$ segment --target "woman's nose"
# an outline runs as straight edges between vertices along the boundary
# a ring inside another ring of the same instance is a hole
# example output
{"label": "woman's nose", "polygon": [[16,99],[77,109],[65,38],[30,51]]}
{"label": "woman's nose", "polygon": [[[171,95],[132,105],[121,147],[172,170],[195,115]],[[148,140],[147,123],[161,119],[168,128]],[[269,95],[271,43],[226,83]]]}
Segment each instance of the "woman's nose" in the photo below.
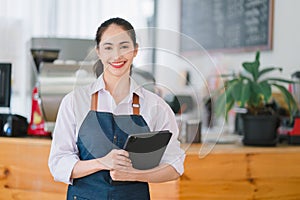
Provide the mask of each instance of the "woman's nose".
{"label": "woman's nose", "polygon": [[114,49],[113,53],[113,57],[114,59],[118,59],[121,55],[120,54],[120,50],[118,49]]}

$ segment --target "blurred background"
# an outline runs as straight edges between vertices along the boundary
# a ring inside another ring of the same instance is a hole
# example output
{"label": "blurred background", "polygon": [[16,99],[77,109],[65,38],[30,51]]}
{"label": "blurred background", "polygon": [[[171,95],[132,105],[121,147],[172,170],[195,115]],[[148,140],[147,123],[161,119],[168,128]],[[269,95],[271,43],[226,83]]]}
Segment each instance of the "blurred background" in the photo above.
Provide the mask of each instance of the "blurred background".
{"label": "blurred background", "polygon": [[[283,68],[283,72],[277,76],[291,78],[292,74],[299,69],[298,53],[300,46],[300,41],[298,34],[300,25],[298,8],[300,7],[300,2],[296,0],[276,1],[261,1],[257,3],[244,3],[244,1],[236,1],[232,4],[225,5],[220,1],[213,1],[204,6],[205,1],[181,0],[131,0],[127,1],[117,0],[106,1],[102,0],[61,0],[0,0],[0,62],[12,63],[11,113],[19,114],[29,119],[31,114],[32,92],[38,76],[59,74],[56,69],[48,65],[38,74],[40,62],[35,62],[31,49],[43,49],[59,50],[58,58],[58,64],[75,66],[72,73],[77,70],[94,46],[94,39],[97,28],[103,21],[111,17],[121,17],[130,21],[136,30],[141,30],[145,46],[141,45],[140,55],[134,63],[136,67],[142,69],[161,86],[162,91],[167,90],[164,95],[171,93],[177,95],[185,101],[191,101],[188,96],[192,96],[192,101],[197,105],[203,106],[207,103],[204,99],[215,89],[220,86],[220,79],[217,77],[218,73],[230,73],[237,72],[243,61],[253,61],[255,50],[261,50],[261,61],[263,66],[279,66]],[[244,17],[245,27],[227,23],[231,19],[238,19],[242,12]],[[254,36],[248,38],[249,44],[241,44],[236,38],[246,38],[249,32]],[[203,118],[200,113],[194,113],[192,118]],[[166,96],[167,102],[174,103],[171,96]],[[211,32],[217,34],[212,37],[216,41],[210,41]],[[241,29],[249,29],[248,33],[241,33]],[[224,13],[231,13],[228,19],[224,17]],[[152,31],[151,27],[157,27],[156,31]],[[226,12],[221,12],[222,8],[226,8]],[[151,48],[147,50],[149,46],[162,48]],[[61,73],[66,72],[63,66]],[[230,39],[236,39],[225,44]],[[49,80],[44,79],[46,85]],[[164,75],[172,73],[169,77]],[[71,88],[67,88],[63,94]],[[262,41],[256,40],[261,37]],[[230,27],[230,31],[225,27]]]}

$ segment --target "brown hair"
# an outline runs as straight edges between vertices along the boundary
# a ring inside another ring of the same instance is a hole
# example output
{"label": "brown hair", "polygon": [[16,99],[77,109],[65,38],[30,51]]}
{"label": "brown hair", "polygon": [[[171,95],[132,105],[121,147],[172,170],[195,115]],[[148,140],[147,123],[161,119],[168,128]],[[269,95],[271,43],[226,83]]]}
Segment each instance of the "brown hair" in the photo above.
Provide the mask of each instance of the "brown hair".
{"label": "brown hair", "polygon": [[98,28],[97,31],[96,35],[95,40],[97,44],[97,48],[101,40],[101,38],[104,32],[111,24],[115,24],[121,27],[126,31],[128,31],[128,33],[133,42],[133,43],[136,48],[137,43],[136,42],[136,34],[133,27],[129,22],[124,19],[120,18],[116,17],[118,18],[113,18],[109,19],[101,24]]}

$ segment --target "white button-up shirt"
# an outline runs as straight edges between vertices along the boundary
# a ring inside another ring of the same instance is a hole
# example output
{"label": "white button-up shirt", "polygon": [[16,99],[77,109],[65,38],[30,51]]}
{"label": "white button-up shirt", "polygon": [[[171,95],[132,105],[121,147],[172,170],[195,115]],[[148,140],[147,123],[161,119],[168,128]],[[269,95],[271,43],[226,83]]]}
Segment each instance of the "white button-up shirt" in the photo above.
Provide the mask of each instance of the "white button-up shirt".
{"label": "white button-up shirt", "polygon": [[77,140],[78,132],[82,122],[89,111],[91,100],[91,95],[98,91],[98,111],[103,112],[109,112],[118,115],[128,115],[132,114],[132,101],[133,93],[135,93],[139,96],[140,106],[140,114],[145,120],[151,131],[169,130],[173,134],[160,163],[167,163],[174,167],[179,174],[183,174],[184,170],[183,164],[185,157],[185,152],[180,148],[180,144],[178,140],[178,128],[175,117],[173,112],[166,102],[157,95],[139,86],[131,79],[130,90],[130,94],[117,105],[109,92],[105,88],[105,84],[101,75],[95,82],[87,86],[75,89],[75,90],[65,96],[62,101],[59,109],[53,134],[53,138],[51,148],[48,164],[51,172],[55,180],[69,184],[72,184],[71,174],[74,166],[79,159],[79,152],[76,144]]}

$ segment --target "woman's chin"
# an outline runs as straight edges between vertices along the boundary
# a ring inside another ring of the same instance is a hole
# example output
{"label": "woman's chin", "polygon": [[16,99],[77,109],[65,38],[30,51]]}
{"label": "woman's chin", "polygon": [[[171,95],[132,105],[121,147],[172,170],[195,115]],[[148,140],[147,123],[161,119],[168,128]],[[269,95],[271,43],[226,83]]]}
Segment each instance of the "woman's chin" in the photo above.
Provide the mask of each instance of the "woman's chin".
{"label": "woman's chin", "polygon": [[107,70],[109,71],[111,75],[119,77],[121,77],[125,75],[128,75],[129,77],[129,70],[127,70],[123,67],[121,68],[117,68],[111,67]]}

